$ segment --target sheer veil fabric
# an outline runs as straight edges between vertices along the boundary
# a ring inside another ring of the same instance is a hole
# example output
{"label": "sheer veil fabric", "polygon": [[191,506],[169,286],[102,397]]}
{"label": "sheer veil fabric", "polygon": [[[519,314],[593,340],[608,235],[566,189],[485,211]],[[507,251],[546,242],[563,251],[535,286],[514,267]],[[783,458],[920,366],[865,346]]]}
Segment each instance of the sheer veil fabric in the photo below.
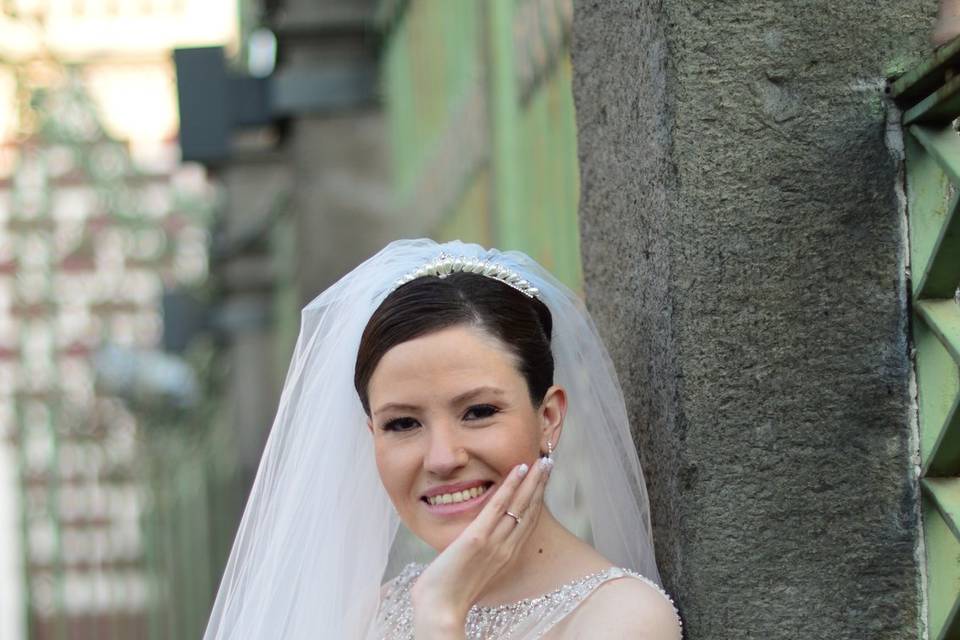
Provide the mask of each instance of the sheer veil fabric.
{"label": "sheer veil fabric", "polygon": [[554,516],[575,530],[575,519],[587,516],[594,546],[614,564],[635,571],[658,583],[646,490],[630,431],[623,396],[612,362],[581,299],[528,256],[516,251],[503,252],[457,241],[442,244],[426,239],[395,241],[348,273],[304,308],[299,335],[272,428],[219,589],[204,638],[210,640],[281,638],[294,640],[372,638],[384,572],[400,522],[379,479],[366,418],[352,381],[359,341],[368,319],[400,278],[444,253],[459,257],[490,260],[515,271],[540,290],[539,296],[552,312],[555,382],[568,390],[569,406],[546,501]]}

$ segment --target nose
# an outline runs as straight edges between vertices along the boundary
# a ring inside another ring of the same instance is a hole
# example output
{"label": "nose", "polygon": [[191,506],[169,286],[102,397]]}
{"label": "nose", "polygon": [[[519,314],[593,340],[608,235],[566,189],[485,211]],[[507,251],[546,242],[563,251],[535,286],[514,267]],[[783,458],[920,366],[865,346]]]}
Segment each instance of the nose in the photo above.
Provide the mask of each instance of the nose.
{"label": "nose", "polygon": [[458,437],[455,428],[445,424],[437,424],[428,429],[427,448],[424,456],[423,463],[425,470],[437,476],[446,477],[451,475],[457,470],[466,465],[469,457]]}

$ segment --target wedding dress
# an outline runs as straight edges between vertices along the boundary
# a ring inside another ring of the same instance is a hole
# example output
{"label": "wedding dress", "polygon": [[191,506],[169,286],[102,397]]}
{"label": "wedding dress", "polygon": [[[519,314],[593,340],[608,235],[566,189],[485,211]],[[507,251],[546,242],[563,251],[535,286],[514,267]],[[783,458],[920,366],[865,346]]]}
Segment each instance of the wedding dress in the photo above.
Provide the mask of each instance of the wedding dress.
{"label": "wedding dress", "polygon": [[[576,579],[540,596],[494,606],[473,605],[468,614],[465,629],[466,640],[536,640],[542,638],[570,614],[601,586],[612,580],[626,578],[641,580],[653,588],[669,601],[679,622],[679,616],[671,598],[657,584],[637,573],[623,568],[612,567],[607,569]],[[384,593],[376,623],[376,639],[381,640],[414,640],[413,611],[410,596],[410,589],[426,565],[411,562],[384,587]]]}

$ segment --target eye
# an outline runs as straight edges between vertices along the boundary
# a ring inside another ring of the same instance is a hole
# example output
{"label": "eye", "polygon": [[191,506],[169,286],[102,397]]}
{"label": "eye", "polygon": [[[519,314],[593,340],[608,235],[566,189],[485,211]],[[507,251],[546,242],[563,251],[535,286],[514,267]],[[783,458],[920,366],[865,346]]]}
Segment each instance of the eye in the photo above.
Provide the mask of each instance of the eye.
{"label": "eye", "polygon": [[465,415],[465,419],[470,419],[469,416],[473,415],[473,420],[477,420],[491,417],[495,414],[499,412],[499,409],[491,405],[475,405],[470,407]]}
{"label": "eye", "polygon": [[390,420],[383,425],[382,429],[386,431],[396,431],[401,432],[413,430],[418,424],[413,418],[407,417],[401,417]]}

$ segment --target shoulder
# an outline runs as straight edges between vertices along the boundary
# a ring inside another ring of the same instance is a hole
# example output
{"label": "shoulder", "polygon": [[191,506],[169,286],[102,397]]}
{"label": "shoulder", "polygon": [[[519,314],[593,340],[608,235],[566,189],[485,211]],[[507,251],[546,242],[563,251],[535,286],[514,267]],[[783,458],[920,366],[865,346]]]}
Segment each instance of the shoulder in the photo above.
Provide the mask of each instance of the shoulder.
{"label": "shoulder", "polygon": [[681,640],[681,622],[671,599],[657,586],[642,576],[615,570],[615,577],[603,582],[571,615],[567,623],[571,637],[588,637],[600,640],[630,639],[645,640]]}

